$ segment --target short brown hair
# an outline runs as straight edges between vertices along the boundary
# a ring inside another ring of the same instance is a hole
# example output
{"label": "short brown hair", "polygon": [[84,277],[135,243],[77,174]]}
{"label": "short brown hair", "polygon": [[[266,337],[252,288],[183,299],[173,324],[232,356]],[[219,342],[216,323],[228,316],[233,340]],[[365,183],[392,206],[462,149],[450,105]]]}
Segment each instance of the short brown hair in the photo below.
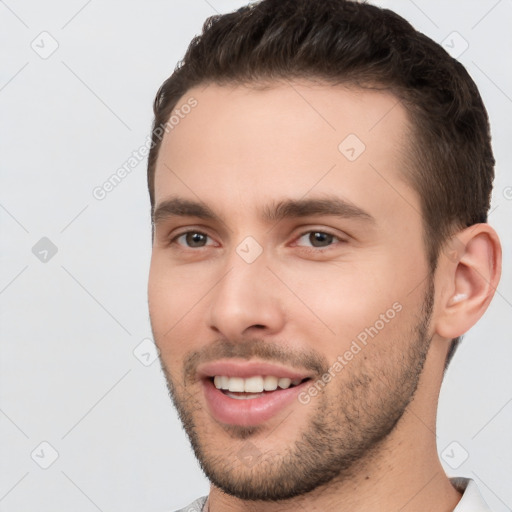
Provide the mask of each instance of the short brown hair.
{"label": "short brown hair", "polygon": [[[412,129],[408,152],[411,165],[405,178],[420,197],[426,250],[431,274],[435,271],[440,251],[456,230],[487,220],[494,176],[494,159],[491,146],[488,117],[477,87],[463,66],[434,41],[417,31],[405,20],[394,12],[364,3],[346,0],[262,0],[225,15],[212,16],[205,22],[202,34],[192,40],[184,58],[177,66],[173,74],[163,83],[155,98],[152,144],[148,160],[148,183],[152,212],[154,208],[154,181],[155,167],[162,138],[161,127],[167,123],[180,98],[192,87],[204,84],[247,84],[297,78],[319,80],[328,84],[342,84],[391,91],[408,111]],[[452,344],[448,360],[457,345],[457,339]]]}

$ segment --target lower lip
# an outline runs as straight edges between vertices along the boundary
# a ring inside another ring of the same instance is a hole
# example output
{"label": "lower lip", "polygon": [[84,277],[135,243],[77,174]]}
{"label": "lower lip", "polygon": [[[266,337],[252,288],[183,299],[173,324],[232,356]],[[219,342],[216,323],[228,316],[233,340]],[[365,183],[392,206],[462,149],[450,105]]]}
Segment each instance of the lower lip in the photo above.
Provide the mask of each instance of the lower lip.
{"label": "lower lip", "polygon": [[214,418],[219,422],[232,425],[247,426],[256,426],[272,418],[284,409],[294,401],[298,401],[298,396],[302,389],[307,385],[307,381],[291,388],[278,390],[266,393],[260,397],[248,399],[239,399],[231,398],[215,387],[212,381],[209,379],[203,381],[203,388],[208,408]]}

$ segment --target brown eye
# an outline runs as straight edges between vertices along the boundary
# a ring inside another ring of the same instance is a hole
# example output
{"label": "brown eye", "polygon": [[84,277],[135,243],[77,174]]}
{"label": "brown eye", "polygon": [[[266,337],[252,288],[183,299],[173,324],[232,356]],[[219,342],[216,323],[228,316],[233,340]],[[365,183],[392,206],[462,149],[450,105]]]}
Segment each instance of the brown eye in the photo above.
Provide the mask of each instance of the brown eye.
{"label": "brown eye", "polygon": [[326,247],[333,243],[335,237],[329,233],[314,231],[309,233],[309,241],[313,247]]}
{"label": "brown eye", "polygon": [[184,245],[188,247],[193,248],[203,247],[207,245],[208,235],[200,232],[189,231],[180,235],[175,239],[180,245]]}
{"label": "brown eye", "polygon": [[340,240],[338,237],[329,233],[321,231],[316,231],[308,231],[304,233],[299,237],[297,241],[297,245],[310,249],[313,248],[327,248],[335,242]]}

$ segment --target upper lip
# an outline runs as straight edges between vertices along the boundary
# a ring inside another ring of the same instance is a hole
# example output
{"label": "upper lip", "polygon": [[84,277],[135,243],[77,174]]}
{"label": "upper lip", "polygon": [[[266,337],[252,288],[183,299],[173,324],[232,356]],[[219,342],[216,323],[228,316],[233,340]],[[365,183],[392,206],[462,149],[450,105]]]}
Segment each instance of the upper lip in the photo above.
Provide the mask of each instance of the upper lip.
{"label": "upper lip", "polygon": [[287,367],[266,362],[257,361],[235,360],[219,360],[199,365],[197,373],[200,378],[210,378],[216,376],[222,376],[248,378],[254,376],[274,376],[280,378],[289,378],[292,380],[299,379],[303,380],[312,376],[303,371],[292,369]]}

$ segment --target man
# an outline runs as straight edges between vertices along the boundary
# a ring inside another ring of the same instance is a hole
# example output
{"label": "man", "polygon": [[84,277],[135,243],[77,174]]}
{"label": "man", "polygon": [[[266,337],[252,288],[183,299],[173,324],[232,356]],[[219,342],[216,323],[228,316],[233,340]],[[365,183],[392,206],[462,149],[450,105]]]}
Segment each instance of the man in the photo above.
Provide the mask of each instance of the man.
{"label": "man", "polygon": [[461,64],[396,14],[370,5],[341,0],[264,0],[235,12],[208,20],[200,37],[193,40],[183,61],[157,93],[148,176],[154,232],[148,295],[152,327],[171,395],[200,464],[211,483],[210,493],[183,510],[192,511],[444,511],[488,510],[472,481],[447,478],[438,459],[435,438],[437,400],[443,373],[461,336],[482,316],[492,298],[500,276],[501,248],[496,232],[486,223],[494,170],[487,115],[475,85]]}

